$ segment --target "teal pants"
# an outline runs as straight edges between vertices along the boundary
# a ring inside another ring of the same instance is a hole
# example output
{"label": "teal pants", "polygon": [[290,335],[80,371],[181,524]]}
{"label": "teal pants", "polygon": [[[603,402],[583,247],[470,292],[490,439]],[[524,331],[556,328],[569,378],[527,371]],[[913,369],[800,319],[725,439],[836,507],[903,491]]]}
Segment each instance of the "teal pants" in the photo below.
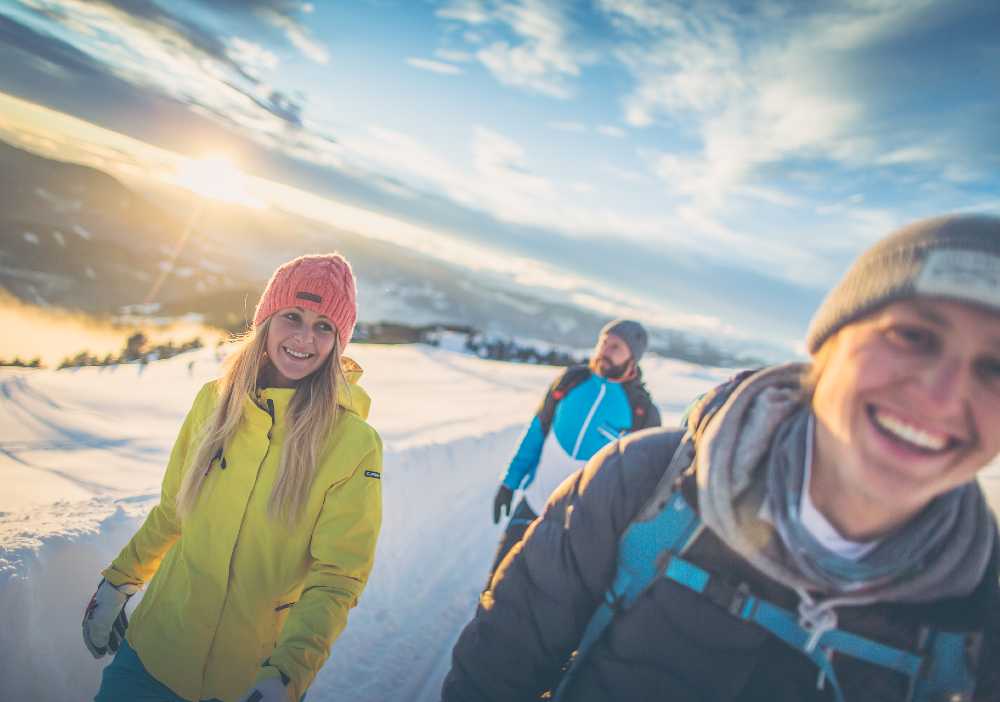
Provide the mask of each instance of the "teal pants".
{"label": "teal pants", "polygon": [[[154,678],[145,668],[135,652],[129,645],[127,640],[123,640],[113,660],[103,671],[101,686],[93,702],[191,702],[179,696]],[[220,702],[214,699],[201,702]]]}
{"label": "teal pants", "polygon": [[[129,645],[127,640],[123,640],[113,660],[103,671],[101,686],[93,702],[191,702],[176,694],[149,674],[135,652]],[[214,698],[200,702],[222,702]],[[304,702],[306,696],[304,693],[299,702]]]}

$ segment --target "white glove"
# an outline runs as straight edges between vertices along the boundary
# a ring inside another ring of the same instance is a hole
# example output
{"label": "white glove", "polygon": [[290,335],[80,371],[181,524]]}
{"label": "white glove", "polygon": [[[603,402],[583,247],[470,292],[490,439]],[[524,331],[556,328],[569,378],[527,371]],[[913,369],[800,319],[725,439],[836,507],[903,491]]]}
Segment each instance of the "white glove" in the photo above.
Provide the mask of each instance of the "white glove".
{"label": "white glove", "polygon": [[251,688],[244,696],[240,698],[240,702],[289,702],[288,693],[285,685],[280,677],[271,677],[260,681]]}
{"label": "white glove", "polygon": [[84,643],[95,658],[101,658],[109,651],[116,652],[125,635],[128,622],[124,607],[129,598],[139,590],[139,586],[132,584],[124,584],[117,587],[103,579],[86,607],[82,625]]}

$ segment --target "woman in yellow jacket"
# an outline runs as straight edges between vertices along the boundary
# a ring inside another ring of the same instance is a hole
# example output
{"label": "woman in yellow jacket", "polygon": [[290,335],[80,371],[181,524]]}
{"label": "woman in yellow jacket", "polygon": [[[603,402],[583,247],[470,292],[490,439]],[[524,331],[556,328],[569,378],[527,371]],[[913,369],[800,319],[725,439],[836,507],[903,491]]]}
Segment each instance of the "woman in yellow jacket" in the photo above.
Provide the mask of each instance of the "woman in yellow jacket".
{"label": "woman in yellow jacket", "polygon": [[[356,288],[350,265],[341,255],[303,256],[278,267],[257,305],[253,328],[227,360],[222,377],[202,387],[180,431],[165,474],[160,502],[107,570],[83,617],[83,639],[95,658],[116,650],[114,661],[106,667],[95,702],[288,702],[300,699],[329,654],[369,576],[381,520],[381,441],[366,421],[370,400],[356,382],[362,370],[340,352],[350,339],[356,319]],[[124,603],[148,581],[146,592],[125,634]]]}

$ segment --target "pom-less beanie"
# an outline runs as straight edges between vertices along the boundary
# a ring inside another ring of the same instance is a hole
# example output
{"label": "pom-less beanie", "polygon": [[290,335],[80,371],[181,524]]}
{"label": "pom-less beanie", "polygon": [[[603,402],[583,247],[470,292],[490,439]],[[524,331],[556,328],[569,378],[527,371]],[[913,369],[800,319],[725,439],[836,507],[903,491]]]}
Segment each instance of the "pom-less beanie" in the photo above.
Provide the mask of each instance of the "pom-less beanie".
{"label": "pom-less beanie", "polygon": [[329,254],[301,256],[280,266],[271,277],[256,307],[253,322],[256,327],[281,308],[300,307],[324,315],[332,321],[338,333],[341,350],[345,347],[352,337],[357,315],[356,298],[356,286],[351,266],[341,254]]}
{"label": "pom-less beanie", "polygon": [[632,320],[620,319],[611,321],[602,328],[600,335],[613,334],[622,339],[629,349],[635,362],[638,363],[648,346],[648,335],[644,327],[638,322]]}
{"label": "pom-less beanie", "polygon": [[917,221],[889,235],[860,256],[837,285],[827,296],[812,319],[807,335],[807,347],[810,353],[816,353],[827,339],[842,327],[871,313],[888,303],[916,297],[932,297],[972,303],[984,308],[1000,312],[1000,217],[979,215],[953,215]]}

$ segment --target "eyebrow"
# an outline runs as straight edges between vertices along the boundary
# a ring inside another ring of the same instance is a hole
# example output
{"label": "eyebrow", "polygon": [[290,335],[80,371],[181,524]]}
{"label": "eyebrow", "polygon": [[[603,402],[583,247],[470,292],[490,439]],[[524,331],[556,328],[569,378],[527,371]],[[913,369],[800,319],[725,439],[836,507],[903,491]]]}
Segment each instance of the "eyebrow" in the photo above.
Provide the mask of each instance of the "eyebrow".
{"label": "eyebrow", "polygon": [[918,300],[912,300],[910,303],[911,308],[921,317],[926,321],[945,327],[951,326],[947,319],[931,307]]}

